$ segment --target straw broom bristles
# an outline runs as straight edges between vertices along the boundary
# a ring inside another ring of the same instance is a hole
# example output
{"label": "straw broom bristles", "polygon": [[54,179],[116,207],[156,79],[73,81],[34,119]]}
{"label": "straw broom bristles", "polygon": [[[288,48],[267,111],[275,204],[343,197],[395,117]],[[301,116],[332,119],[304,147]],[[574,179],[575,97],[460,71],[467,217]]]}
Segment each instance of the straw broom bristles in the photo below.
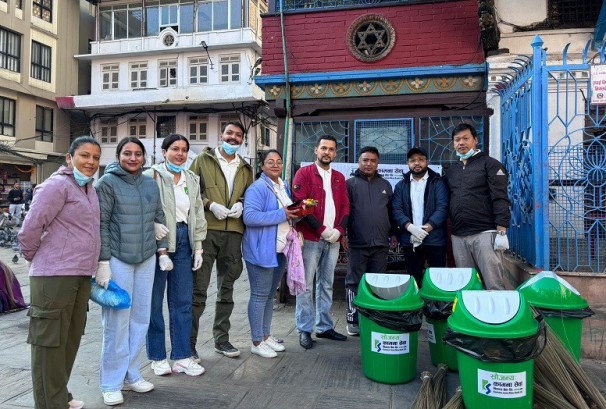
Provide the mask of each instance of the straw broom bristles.
{"label": "straw broom bristles", "polygon": [[577,409],[572,405],[564,398],[560,395],[556,395],[536,382],[535,381],[533,386],[534,390],[533,401],[535,409]]}
{"label": "straw broom bristles", "polygon": [[456,392],[453,396],[446,404],[442,409],[465,409],[465,408],[462,395],[462,391],[461,386],[456,387]]}
{"label": "straw broom bristles", "polygon": [[433,394],[431,377],[431,373],[428,371],[423,371],[421,374],[422,385],[417,396],[413,405],[413,409],[433,409],[433,400],[432,396]]}
{"label": "straw broom bristles", "polygon": [[444,363],[440,363],[436,372],[433,376],[432,380],[433,398],[433,408],[438,409],[442,408],[446,402],[447,398],[446,389],[446,380],[448,368]]}
{"label": "straw broom bristles", "polygon": [[534,384],[538,385],[544,389],[552,395],[554,395],[560,399],[566,401],[566,399],[558,388],[550,381],[550,377],[542,372],[540,367],[534,365]]}

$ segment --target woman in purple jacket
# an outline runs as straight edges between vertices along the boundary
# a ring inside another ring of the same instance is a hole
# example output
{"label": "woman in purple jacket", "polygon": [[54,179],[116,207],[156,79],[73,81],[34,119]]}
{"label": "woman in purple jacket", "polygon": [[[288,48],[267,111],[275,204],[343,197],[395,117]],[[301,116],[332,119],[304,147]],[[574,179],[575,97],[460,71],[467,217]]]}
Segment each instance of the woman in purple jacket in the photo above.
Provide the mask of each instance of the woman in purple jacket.
{"label": "woman in purple jacket", "polygon": [[74,409],[82,408],[85,403],[74,399],[67,389],[68,381],[85,327],[87,307],[91,289],[91,277],[96,273],[100,250],[100,214],[98,197],[92,183],[93,176],[99,167],[101,149],[98,142],[88,135],[74,139],[66,156],[67,165],[62,167],[37,188],[30,210],[18,235],[20,247],[24,257],[31,264],[29,273],[30,281],[31,304],[28,314],[30,318],[29,334],[27,341],[31,346],[31,362],[34,402],[37,409],[63,408]]}

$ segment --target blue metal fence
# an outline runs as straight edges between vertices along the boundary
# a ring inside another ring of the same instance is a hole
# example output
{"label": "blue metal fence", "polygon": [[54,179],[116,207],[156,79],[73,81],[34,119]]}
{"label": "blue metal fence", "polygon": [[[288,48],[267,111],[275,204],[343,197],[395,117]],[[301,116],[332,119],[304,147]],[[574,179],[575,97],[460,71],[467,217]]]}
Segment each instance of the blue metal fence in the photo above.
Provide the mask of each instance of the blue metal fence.
{"label": "blue metal fence", "polygon": [[[589,44],[584,48],[582,64],[568,64],[567,47],[563,51],[563,64],[547,65],[546,51],[542,49],[543,41],[537,36],[533,42],[533,57],[519,57],[495,90],[501,97],[501,119],[502,159],[510,174],[509,194],[512,201],[512,222],[509,234],[512,251],[538,268],[553,270],[599,272],[606,272],[606,123],[605,106],[590,105],[591,94],[588,57]],[[604,47],[597,53],[604,64]]]}

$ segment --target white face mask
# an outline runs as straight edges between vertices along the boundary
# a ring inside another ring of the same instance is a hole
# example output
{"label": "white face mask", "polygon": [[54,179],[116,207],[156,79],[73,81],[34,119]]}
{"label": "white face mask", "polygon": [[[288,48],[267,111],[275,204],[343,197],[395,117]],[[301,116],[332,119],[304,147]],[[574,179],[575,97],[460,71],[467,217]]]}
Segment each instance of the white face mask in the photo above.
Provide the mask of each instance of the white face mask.
{"label": "white face mask", "polygon": [[470,149],[466,154],[461,154],[461,153],[457,151],[456,154],[459,158],[467,160],[465,159],[467,159],[472,156],[475,152],[475,150],[474,149]]}

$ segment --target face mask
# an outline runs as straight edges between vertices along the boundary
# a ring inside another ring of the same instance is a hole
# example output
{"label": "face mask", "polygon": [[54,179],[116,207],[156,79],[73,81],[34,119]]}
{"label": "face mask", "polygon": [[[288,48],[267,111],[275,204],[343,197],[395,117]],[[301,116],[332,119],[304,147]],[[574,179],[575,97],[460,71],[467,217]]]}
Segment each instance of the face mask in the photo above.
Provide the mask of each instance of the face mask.
{"label": "face mask", "polygon": [[227,155],[233,155],[240,149],[240,145],[232,145],[224,141],[222,145],[222,148]]}
{"label": "face mask", "polygon": [[168,169],[173,172],[178,173],[182,171],[185,167],[186,165],[184,162],[182,165],[178,166],[173,164],[167,160],[166,160],[165,164]]}
{"label": "face mask", "polygon": [[84,186],[94,178],[92,177],[87,177],[83,174],[75,167],[73,169],[73,175],[75,179],[79,186]]}
{"label": "face mask", "polygon": [[467,159],[471,157],[475,152],[474,149],[470,149],[466,154],[462,154],[458,152],[456,152],[456,155],[462,159],[466,160]]}

